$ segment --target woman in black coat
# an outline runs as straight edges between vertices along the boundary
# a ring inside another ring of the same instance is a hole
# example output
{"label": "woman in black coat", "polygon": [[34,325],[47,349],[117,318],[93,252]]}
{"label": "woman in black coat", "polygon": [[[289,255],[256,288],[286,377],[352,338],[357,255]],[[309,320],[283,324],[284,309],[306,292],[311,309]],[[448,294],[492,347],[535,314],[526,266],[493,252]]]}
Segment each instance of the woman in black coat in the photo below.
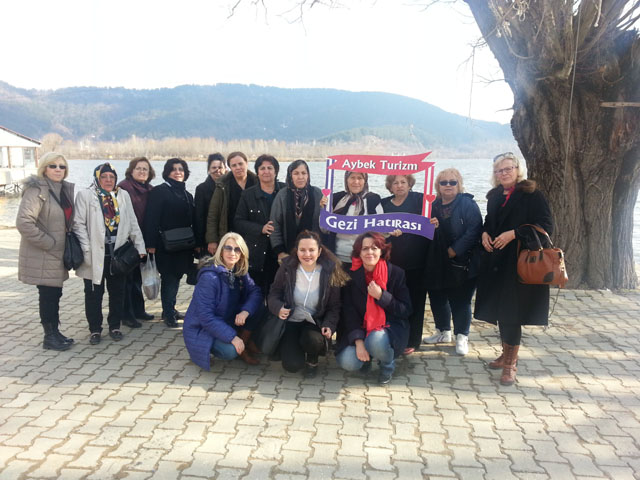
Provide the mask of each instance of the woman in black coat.
{"label": "woman in black coat", "polygon": [[193,197],[186,189],[185,183],[189,176],[188,164],[184,160],[177,158],[171,158],[165,164],[162,176],[165,182],[150,191],[145,214],[145,226],[144,230],[145,242],[148,252],[156,255],[157,266],[161,276],[161,288],[162,316],[167,327],[176,329],[178,313],[175,309],[176,299],[181,278],[188,270],[193,262],[193,248],[186,248],[182,250],[170,252],[166,251],[162,238],[161,233],[180,228],[191,229],[192,239],[192,245],[196,245],[193,233],[194,202]]}
{"label": "woman in black coat", "polygon": [[196,244],[200,251],[200,255],[207,255],[207,244],[205,238],[208,214],[210,203],[216,188],[216,183],[226,171],[224,155],[218,153],[213,153],[208,156],[207,163],[207,176],[204,182],[198,185],[195,190],[195,204],[194,231],[196,239]]}
{"label": "woman in black coat", "polygon": [[493,163],[493,189],[488,192],[487,213],[483,227],[482,242],[485,252],[481,261],[474,314],[475,318],[498,325],[503,347],[502,355],[488,365],[493,369],[502,369],[501,384],[510,385],[515,382],[517,357],[522,333],[522,325],[548,325],[549,287],[545,285],[530,285],[519,283],[517,279],[517,239],[527,246],[531,240],[531,229],[526,227],[519,228],[524,224],[536,224],[551,235],[553,227],[551,211],[543,194],[537,189],[534,181],[524,180],[524,172],[517,157],[510,152],[495,156]]}
{"label": "woman in black coat", "polygon": [[[427,252],[429,248],[430,240],[419,235],[413,234],[403,234],[399,229],[387,239],[392,246],[390,261],[405,271],[406,281],[410,294],[413,311],[409,318],[410,331],[408,345],[403,354],[410,354],[419,349],[422,337],[427,289],[424,281]],[[383,199],[381,203],[384,213],[409,213],[422,216],[423,202],[424,198],[422,193],[411,191],[416,182],[414,175],[390,175],[386,177],[385,185],[392,195]]]}
{"label": "woman in black coat", "polygon": [[349,278],[342,268],[341,262],[327,249],[323,247],[318,233],[305,230],[298,235],[292,255],[284,258],[273,283],[268,298],[268,306],[271,313],[287,323],[278,347],[284,370],[291,372],[298,372],[306,365],[305,378],[314,378],[317,373],[318,356],[326,353],[326,343],[336,330],[340,315],[340,288],[346,284]]}
{"label": "woman in black coat", "polygon": [[264,296],[268,295],[269,285],[273,282],[278,266],[277,259],[271,248],[270,237],[274,229],[273,223],[270,219],[271,207],[278,192],[286,185],[276,180],[279,170],[279,163],[274,156],[263,154],[256,159],[255,168],[259,184],[246,189],[242,194],[235,213],[234,225],[236,230],[244,239],[249,249],[249,274],[254,281],[261,289]]}
{"label": "woman in black coat", "polygon": [[402,354],[407,345],[409,334],[408,318],[411,313],[411,301],[403,270],[388,262],[391,247],[380,233],[368,232],[358,236],[354,244],[352,258],[352,266],[349,272],[352,280],[343,290],[342,303],[342,320],[339,325],[336,352],[336,359],[339,366],[348,371],[363,370],[367,372],[370,368],[372,358],[378,359],[380,369],[378,381],[382,386],[389,383],[395,368],[395,358]]}

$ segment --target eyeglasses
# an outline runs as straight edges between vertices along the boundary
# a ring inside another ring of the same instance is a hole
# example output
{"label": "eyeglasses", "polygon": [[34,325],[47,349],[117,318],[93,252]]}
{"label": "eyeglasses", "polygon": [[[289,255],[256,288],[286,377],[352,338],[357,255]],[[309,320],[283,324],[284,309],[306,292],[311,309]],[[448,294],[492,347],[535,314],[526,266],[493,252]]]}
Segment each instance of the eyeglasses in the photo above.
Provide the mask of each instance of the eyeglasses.
{"label": "eyeglasses", "polygon": [[175,167],[171,170],[174,172],[184,172],[184,168],[182,167]]}
{"label": "eyeglasses", "polygon": [[441,186],[455,186],[459,183],[458,182],[457,180],[442,180],[444,181],[440,181],[439,184]]}
{"label": "eyeglasses", "polygon": [[235,253],[238,255],[239,255],[243,252],[242,251],[240,247],[235,247],[228,245],[226,245],[222,248],[226,251],[230,253]]}
{"label": "eyeglasses", "polygon": [[364,247],[363,246],[361,250],[364,252],[375,252],[380,250],[377,246],[373,245],[374,246],[368,246]]}
{"label": "eyeglasses", "polygon": [[149,172],[149,169],[144,167],[136,167],[135,166],[134,171],[145,172]]}
{"label": "eyeglasses", "polygon": [[501,175],[505,173],[510,173],[515,169],[518,167],[514,166],[508,166],[510,167],[505,167],[501,169],[497,170],[494,170],[494,174],[497,175]]}
{"label": "eyeglasses", "polygon": [[48,167],[46,168],[52,169],[52,170],[57,168],[58,169],[64,170],[68,167],[65,165],[50,164],[46,166]]}

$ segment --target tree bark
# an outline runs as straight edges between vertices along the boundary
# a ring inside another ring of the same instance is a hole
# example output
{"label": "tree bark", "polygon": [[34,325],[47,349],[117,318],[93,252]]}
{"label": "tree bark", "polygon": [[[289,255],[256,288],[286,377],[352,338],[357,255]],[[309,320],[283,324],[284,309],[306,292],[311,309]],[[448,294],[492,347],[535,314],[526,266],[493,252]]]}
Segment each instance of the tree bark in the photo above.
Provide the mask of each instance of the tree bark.
{"label": "tree bark", "polygon": [[[633,212],[640,185],[640,107],[604,108],[602,102],[637,102],[640,98],[640,43],[637,32],[616,30],[612,10],[622,2],[603,0],[599,29],[579,22],[594,22],[598,18],[587,1],[581,6],[583,18],[579,19],[569,6],[549,0],[532,1],[523,19],[515,14],[512,2],[507,0],[466,0],[487,43],[496,57],[514,94],[514,113],[511,123],[514,136],[527,163],[528,177],[535,180],[548,199],[554,214],[555,226],[554,242],[565,251],[570,285],[594,288],[634,288],[639,284],[632,255]],[[579,52],[574,58],[576,41]]]}

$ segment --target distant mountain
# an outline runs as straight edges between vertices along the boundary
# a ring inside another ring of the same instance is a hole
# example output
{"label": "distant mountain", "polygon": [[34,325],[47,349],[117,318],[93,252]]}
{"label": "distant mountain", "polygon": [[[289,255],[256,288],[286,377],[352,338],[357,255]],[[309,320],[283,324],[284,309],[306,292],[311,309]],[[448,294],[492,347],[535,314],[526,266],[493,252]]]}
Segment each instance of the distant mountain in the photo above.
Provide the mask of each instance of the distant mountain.
{"label": "distant mountain", "polygon": [[76,87],[54,90],[25,90],[0,81],[0,124],[33,138],[40,138],[47,133],[58,133],[66,139],[78,140],[90,136],[97,140],[117,141],[134,136],[158,139],[168,137],[212,137],[225,141],[233,139],[274,139],[286,141],[359,141],[368,136],[410,144],[421,144],[428,148],[443,148],[469,150],[490,144],[514,142],[509,125],[473,120],[447,112],[422,101],[394,94],[374,92],[352,92],[330,89],[286,89],[253,85],[223,84],[212,86],[185,85],[173,88],[142,90],[119,88]]}

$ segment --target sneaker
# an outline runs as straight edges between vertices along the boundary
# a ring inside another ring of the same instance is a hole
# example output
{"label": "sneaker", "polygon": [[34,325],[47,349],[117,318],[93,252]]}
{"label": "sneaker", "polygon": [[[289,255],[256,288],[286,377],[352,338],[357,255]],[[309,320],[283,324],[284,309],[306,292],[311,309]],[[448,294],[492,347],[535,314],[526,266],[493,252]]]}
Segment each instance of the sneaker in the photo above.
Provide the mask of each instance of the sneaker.
{"label": "sneaker", "polygon": [[388,385],[391,381],[392,377],[392,372],[382,372],[382,370],[379,374],[378,379],[378,384],[382,386]]}
{"label": "sneaker", "polygon": [[429,337],[423,337],[423,343],[427,344],[448,343],[452,342],[452,335],[451,330],[447,330],[441,331],[436,328],[435,330],[435,334]]}
{"label": "sneaker", "polygon": [[99,333],[92,333],[90,336],[90,344],[92,345],[96,345],[100,343],[101,341],[101,334]]}
{"label": "sneaker", "polygon": [[456,339],[456,353],[459,355],[465,355],[467,354],[469,350],[468,343],[468,335],[461,334],[457,334]]}

